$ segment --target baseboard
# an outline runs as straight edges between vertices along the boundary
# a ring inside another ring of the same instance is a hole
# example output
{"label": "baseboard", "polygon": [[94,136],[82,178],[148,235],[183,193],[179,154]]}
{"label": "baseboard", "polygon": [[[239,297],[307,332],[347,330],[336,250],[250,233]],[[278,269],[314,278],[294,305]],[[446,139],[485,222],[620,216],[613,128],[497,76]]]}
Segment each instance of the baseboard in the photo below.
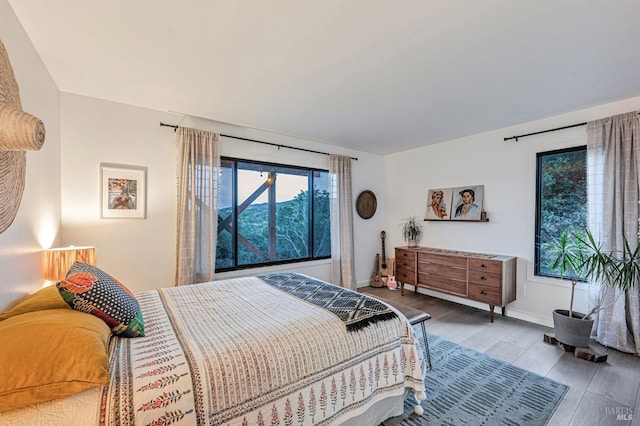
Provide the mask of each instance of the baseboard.
{"label": "baseboard", "polygon": [[[418,287],[418,293],[423,294],[456,303],[463,305],[468,306],[487,311],[491,310],[487,304],[474,301],[422,288]],[[550,314],[548,319],[512,308],[507,305],[505,310],[506,316],[539,325],[549,327],[553,327],[553,322]],[[409,291],[413,292],[415,288],[413,285],[405,284],[405,291]],[[496,315],[501,315],[501,308],[497,307],[496,306],[495,311]]]}

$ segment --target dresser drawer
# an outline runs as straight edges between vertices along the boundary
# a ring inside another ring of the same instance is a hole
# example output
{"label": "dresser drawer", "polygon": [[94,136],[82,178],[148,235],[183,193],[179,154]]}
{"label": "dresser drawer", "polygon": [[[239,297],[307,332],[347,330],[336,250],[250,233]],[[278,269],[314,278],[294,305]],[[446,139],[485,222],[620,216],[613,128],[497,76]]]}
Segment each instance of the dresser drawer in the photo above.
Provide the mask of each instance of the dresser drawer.
{"label": "dresser drawer", "polygon": [[495,305],[502,306],[501,288],[473,283],[469,283],[469,298],[476,301],[481,302],[487,303],[491,305]]}
{"label": "dresser drawer", "polygon": [[396,265],[402,265],[408,267],[410,267],[413,271],[417,252],[403,249],[399,249],[395,248],[395,259]]}
{"label": "dresser drawer", "polygon": [[396,273],[396,280],[405,284],[409,284],[413,285],[415,284],[415,280],[414,271],[398,270],[397,268]]}
{"label": "dresser drawer", "polygon": [[492,273],[501,273],[502,269],[502,262],[500,261],[483,259],[479,259],[469,259],[469,269],[484,271]]}
{"label": "dresser drawer", "polygon": [[437,264],[433,263],[419,262],[418,265],[418,273],[425,273],[431,275],[454,279],[462,281],[467,281],[467,268],[451,267],[444,266]]}
{"label": "dresser drawer", "polygon": [[424,262],[428,263],[432,263],[443,266],[448,266],[462,268],[467,268],[467,258],[454,256],[440,255],[428,253],[418,253],[418,262],[420,263]]}
{"label": "dresser drawer", "polygon": [[466,281],[460,281],[423,273],[419,273],[418,278],[418,286],[429,288],[465,297],[467,296],[467,285]]}
{"label": "dresser drawer", "polygon": [[502,283],[501,274],[491,273],[483,271],[469,270],[468,279],[470,284],[475,283],[482,285],[493,287],[501,287]]}

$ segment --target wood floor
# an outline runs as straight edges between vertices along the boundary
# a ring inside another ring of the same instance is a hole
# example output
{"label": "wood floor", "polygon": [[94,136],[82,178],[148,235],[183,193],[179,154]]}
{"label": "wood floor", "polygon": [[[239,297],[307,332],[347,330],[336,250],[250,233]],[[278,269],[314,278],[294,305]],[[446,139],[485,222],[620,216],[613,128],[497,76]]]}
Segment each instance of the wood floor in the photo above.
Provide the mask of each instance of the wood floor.
{"label": "wood floor", "polygon": [[556,347],[543,342],[543,335],[550,328],[499,315],[497,308],[494,323],[489,323],[489,312],[405,290],[404,296],[400,296],[400,291],[391,291],[385,288],[364,287],[358,290],[375,296],[422,310],[430,314],[433,318],[426,322],[427,332],[432,333],[562,383],[571,387],[548,425],[635,425],[640,426],[640,358],[611,349],[602,348],[608,355],[607,362],[598,364],[576,358]]}

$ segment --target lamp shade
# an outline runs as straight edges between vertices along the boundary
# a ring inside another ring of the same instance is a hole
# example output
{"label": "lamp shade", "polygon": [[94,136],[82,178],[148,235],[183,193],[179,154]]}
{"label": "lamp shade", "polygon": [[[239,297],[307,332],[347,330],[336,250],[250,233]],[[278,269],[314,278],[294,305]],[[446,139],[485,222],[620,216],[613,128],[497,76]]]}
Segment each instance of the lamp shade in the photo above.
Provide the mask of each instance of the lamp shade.
{"label": "lamp shade", "polygon": [[60,281],[64,279],[68,271],[75,261],[78,261],[92,265],[96,265],[96,251],[95,247],[79,247],[69,246],[71,247],[56,248],[45,250],[45,279],[51,281]]}

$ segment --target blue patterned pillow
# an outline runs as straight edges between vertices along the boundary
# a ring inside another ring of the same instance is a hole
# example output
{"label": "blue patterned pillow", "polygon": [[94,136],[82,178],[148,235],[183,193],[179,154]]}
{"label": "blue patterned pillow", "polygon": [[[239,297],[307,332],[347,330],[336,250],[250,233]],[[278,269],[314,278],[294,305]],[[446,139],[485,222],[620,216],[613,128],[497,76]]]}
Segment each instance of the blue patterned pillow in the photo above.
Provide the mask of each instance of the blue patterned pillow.
{"label": "blue patterned pillow", "polygon": [[56,285],[62,297],[70,307],[76,310],[92,314],[102,319],[111,329],[114,334],[124,337],[137,337],[144,336],[144,327],[142,313],[139,305],[133,294],[119,281],[103,271],[94,266],[79,262],[75,262],[69,270],[65,279]]}

